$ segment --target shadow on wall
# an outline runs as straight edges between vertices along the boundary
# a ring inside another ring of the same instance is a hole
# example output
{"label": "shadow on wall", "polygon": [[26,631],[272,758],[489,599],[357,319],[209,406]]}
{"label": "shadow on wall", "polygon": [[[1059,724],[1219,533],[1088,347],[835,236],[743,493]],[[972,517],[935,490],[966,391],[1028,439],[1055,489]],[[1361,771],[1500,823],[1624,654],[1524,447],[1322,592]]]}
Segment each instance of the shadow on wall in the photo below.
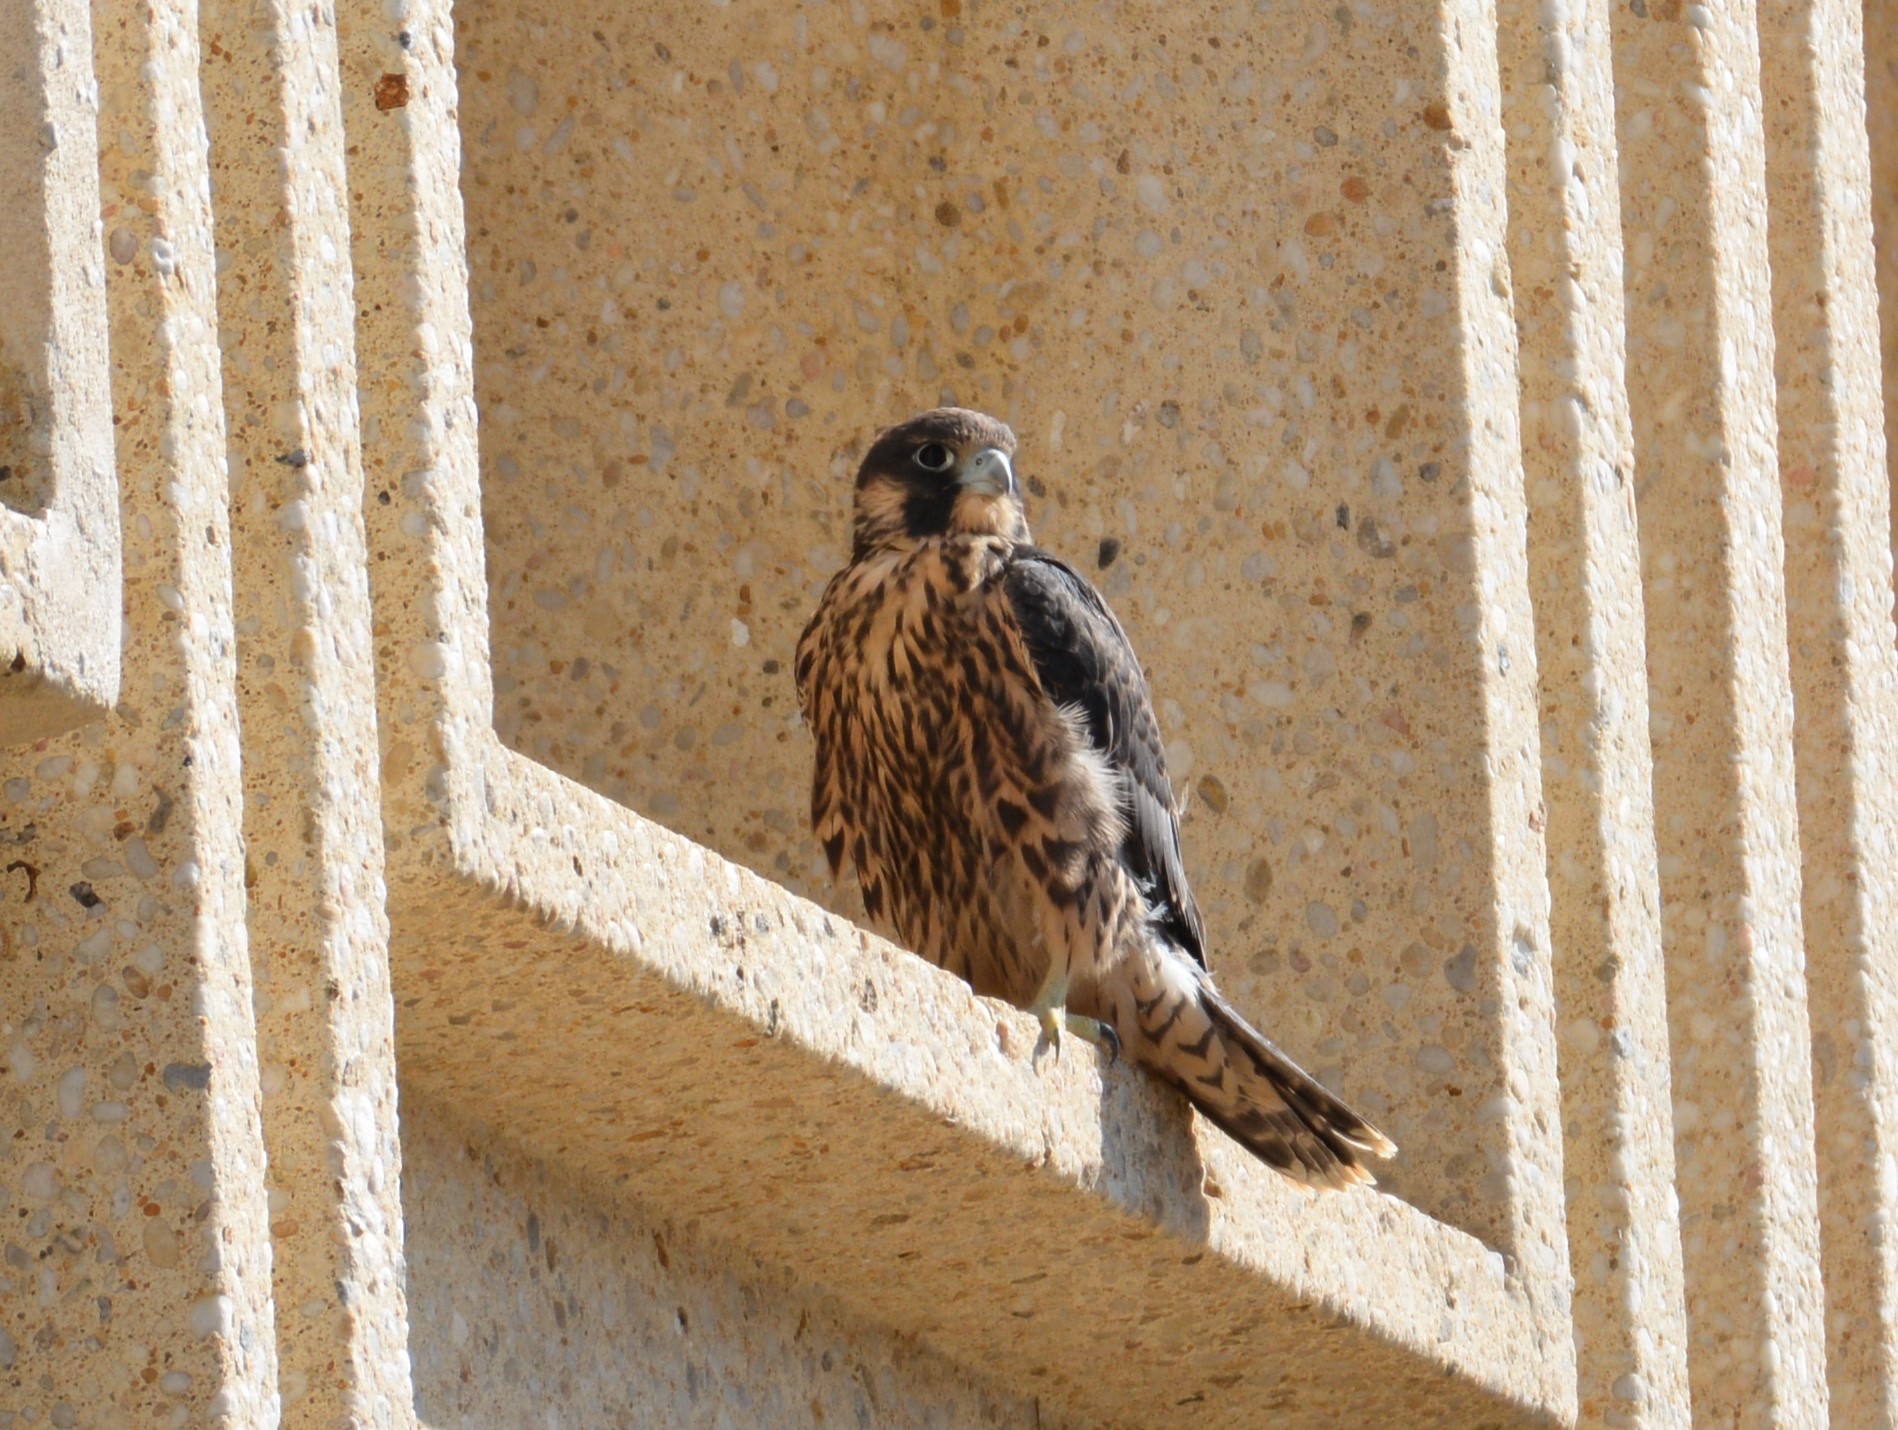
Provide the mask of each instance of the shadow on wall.
{"label": "shadow on wall", "polygon": [[705,1247],[690,1230],[620,1205],[604,1214],[534,1162],[510,1152],[434,1104],[411,1104],[404,1116],[405,1229],[418,1413],[430,1425],[542,1423],[553,1405],[565,1424],[707,1424],[722,1414],[741,1424],[981,1425],[1029,1429],[1041,1423],[1034,1401],[976,1385],[909,1338],[865,1334],[864,1328],[804,1300],[790,1279],[731,1252]]}

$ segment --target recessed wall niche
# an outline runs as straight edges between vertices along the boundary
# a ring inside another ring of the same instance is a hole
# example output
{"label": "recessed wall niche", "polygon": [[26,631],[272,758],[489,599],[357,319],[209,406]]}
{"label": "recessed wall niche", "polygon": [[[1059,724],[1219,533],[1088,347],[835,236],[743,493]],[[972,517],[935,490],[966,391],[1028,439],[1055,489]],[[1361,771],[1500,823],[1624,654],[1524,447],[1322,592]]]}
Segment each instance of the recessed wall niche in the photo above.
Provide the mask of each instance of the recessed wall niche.
{"label": "recessed wall niche", "polygon": [[1497,1088],[1492,865],[1468,433],[1514,392],[1469,392],[1458,337],[1459,256],[1449,112],[1432,85],[1443,43],[1423,11],[1365,19],[1322,3],[1158,11],[1116,19],[1083,5],[1038,6],[1032,27],[998,5],[630,7],[589,0],[552,10],[473,0],[455,11],[497,729],[513,748],[847,915],[861,917],[852,888],[832,889],[805,826],[810,754],[790,673],[796,636],[849,545],[851,474],[874,429],[941,401],[981,406],[1015,426],[1036,536],[1104,587],[1149,666],[1186,816],[1185,842],[1224,984],[1280,1041],[1414,1148],[1386,1180],[1428,1211],[1497,1243],[1505,1220],[1504,1124],[1475,1114]]}

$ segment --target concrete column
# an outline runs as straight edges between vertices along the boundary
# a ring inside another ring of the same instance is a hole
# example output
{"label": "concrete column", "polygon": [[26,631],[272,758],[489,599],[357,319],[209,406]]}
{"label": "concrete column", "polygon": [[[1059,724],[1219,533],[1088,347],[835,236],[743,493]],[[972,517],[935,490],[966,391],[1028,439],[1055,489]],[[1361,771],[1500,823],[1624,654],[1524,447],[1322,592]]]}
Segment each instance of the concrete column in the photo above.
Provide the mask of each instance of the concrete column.
{"label": "concrete column", "polygon": [[276,1266],[277,1330],[287,1424],[403,1425],[413,1420],[402,1255],[396,1096],[367,563],[364,543],[346,167],[333,7],[212,0],[202,17],[220,257],[219,317],[229,426],[242,711],[245,736],[245,834]]}
{"label": "concrete column", "polygon": [[1506,3],[1499,7],[1504,129],[1509,143],[1510,262],[1521,353],[1523,468],[1530,509],[1529,557],[1536,618],[1570,1257],[1581,1424],[1683,1426],[1689,1419],[1685,1313],[1674,1169],[1665,990],[1646,707],[1646,656],[1634,487],[1635,454],[1625,380],[1623,274],[1609,22],[1606,6]]}
{"label": "concrete column", "polygon": [[1824,1424],[1826,1396],[1808,1028],[1778,486],[1765,164],[1755,6],[1647,1],[1613,10],[1629,373],[1648,641],[1649,708],[1671,1044],[1677,1172],[1689,1323],[1689,1371],[1696,1424],[1751,1426]]}
{"label": "concrete column", "polygon": [[124,4],[103,0],[88,26],[84,7],[60,7],[67,64],[79,71],[96,51],[100,125],[64,141],[98,153],[103,244],[82,256],[105,265],[118,483],[125,535],[123,693],[111,716],[0,756],[0,1037],[9,1061],[0,1114],[0,1207],[6,1208],[0,1308],[0,1403],[17,1424],[111,1428],[278,1422],[263,1143],[242,873],[241,798],[224,453],[204,124],[197,97],[195,9],[188,3]]}
{"label": "concrete column", "polygon": [[1831,1415],[1835,1426],[1898,1426],[1898,1245],[1888,1232],[1898,1196],[1898,835],[1898,636],[1894,633],[1889,498],[1881,375],[1860,6],[1853,0],[1802,0],[1761,9],[1760,26],[1778,406],[1778,462],[1783,513],[1805,939],[1811,1024]]}

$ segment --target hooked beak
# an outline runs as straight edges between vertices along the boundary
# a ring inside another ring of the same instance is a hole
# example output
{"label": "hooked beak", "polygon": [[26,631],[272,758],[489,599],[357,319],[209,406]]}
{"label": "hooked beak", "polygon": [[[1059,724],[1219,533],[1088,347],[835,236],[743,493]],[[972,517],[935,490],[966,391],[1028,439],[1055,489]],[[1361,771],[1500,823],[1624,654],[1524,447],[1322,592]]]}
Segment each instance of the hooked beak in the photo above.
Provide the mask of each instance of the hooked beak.
{"label": "hooked beak", "polygon": [[978,451],[968,459],[957,478],[957,486],[992,496],[1017,495],[1016,481],[1008,455],[1000,449],[990,447]]}

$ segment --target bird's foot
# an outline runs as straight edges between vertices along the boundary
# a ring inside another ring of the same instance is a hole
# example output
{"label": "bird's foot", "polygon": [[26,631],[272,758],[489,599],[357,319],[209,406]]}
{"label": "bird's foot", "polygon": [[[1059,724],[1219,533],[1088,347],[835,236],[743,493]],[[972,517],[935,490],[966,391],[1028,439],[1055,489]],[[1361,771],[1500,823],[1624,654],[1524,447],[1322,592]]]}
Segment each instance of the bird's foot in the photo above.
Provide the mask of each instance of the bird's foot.
{"label": "bird's foot", "polygon": [[1120,1037],[1112,1026],[1100,1020],[1074,1013],[1060,1006],[1032,1009],[1040,1023],[1046,1043],[1059,1055],[1062,1030],[1066,1031],[1106,1051],[1110,1064],[1118,1061],[1121,1049]]}
{"label": "bird's foot", "polygon": [[1047,1046],[1058,1059],[1065,1010],[1057,1007],[1038,1007],[1030,1010],[1041,1024],[1042,1038],[1035,1052],[1040,1052],[1040,1046]]}
{"label": "bird's foot", "polygon": [[1121,1042],[1118,1034],[1112,1025],[1104,1021],[1063,1010],[1062,1017],[1068,1030],[1106,1052],[1111,1064],[1118,1061],[1121,1053]]}

